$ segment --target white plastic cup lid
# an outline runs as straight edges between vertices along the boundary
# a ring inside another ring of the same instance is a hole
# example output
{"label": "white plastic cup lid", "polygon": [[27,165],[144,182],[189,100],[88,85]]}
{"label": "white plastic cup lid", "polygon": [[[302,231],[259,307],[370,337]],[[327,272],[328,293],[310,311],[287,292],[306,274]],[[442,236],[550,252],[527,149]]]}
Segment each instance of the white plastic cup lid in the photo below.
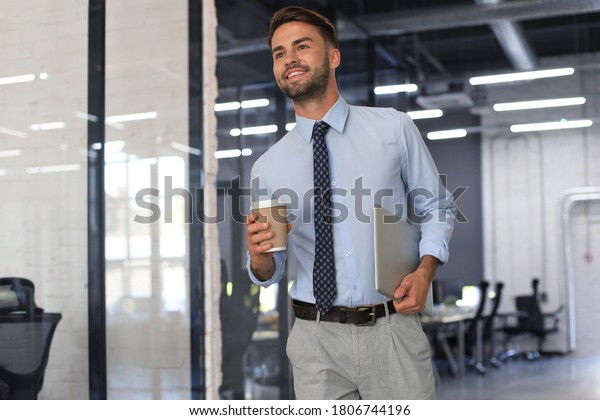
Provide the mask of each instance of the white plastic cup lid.
{"label": "white plastic cup lid", "polygon": [[281,198],[279,199],[263,200],[252,203],[250,210],[254,210],[262,208],[266,208],[279,206],[283,206],[287,205],[287,202],[283,199]]}

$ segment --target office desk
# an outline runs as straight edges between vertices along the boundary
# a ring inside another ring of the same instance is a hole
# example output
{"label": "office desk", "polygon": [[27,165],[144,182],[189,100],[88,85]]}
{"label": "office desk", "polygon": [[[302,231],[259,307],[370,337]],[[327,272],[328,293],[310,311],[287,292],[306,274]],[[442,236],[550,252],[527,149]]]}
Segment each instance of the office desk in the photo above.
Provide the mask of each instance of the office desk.
{"label": "office desk", "polygon": [[[474,313],[458,313],[449,315],[437,315],[432,317],[424,316],[421,317],[421,321],[424,331],[428,330],[434,332],[435,336],[435,340],[441,344],[452,371],[455,376],[461,378],[465,376],[465,321],[474,318]],[[455,326],[456,328],[456,333],[458,345],[458,361],[453,353],[447,340],[449,330]],[[480,334],[478,334],[478,343],[480,340]]]}

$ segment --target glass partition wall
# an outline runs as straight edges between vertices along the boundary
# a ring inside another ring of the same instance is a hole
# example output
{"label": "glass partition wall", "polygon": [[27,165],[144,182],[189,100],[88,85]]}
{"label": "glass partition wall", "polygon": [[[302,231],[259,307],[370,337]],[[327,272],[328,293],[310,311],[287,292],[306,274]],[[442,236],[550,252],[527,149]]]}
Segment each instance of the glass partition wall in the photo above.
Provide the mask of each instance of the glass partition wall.
{"label": "glass partition wall", "polygon": [[109,399],[190,399],[190,353],[188,232],[190,223],[189,198],[183,190],[187,188],[188,124],[188,31],[188,0],[166,1],[107,2],[106,19],[106,134],[105,157],[106,245],[107,378]]}
{"label": "glass partition wall", "polygon": [[81,0],[7,0],[0,2],[0,277],[20,277],[29,279],[35,284],[35,303],[47,312],[63,314],[52,341],[49,361],[44,378],[44,385],[38,397],[45,399],[84,399],[88,397],[87,306],[87,185],[86,178],[87,156],[87,60],[88,2]]}
{"label": "glass partition wall", "polygon": [[[108,399],[190,399],[190,271],[189,234],[192,215],[188,192],[189,156],[201,153],[189,146],[188,1],[106,1],[105,135],[104,154],[105,213],[106,377]],[[89,399],[87,195],[88,122],[98,117],[88,112],[88,0],[12,0],[0,2],[0,194],[0,277],[25,277],[35,282],[37,306],[63,314],[53,341],[40,399]],[[220,398],[255,399],[292,398],[285,346],[290,319],[287,292],[289,282],[265,289],[252,285],[245,270],[245,218],[251,203],[247,191],[252,163],[291,127],[293,112],[272,83],[221,89],[217,102],[238,102],[238,109],[218,111],[218,213],[226,216],[218,223],[220,249],[222,256],[220,312],[223,336]],[[247,127],[262,127],[267,132],[253,134]],[[103,151],[100,144],[91,153]],[[291,274],[295,263],[289,260]]]}

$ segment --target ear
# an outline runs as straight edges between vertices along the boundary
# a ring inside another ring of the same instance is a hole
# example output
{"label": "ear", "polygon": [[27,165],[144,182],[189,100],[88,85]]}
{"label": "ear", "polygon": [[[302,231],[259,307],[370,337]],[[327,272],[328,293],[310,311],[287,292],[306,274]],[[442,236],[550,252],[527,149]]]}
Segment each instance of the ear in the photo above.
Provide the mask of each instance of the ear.
{"label": "ear", "polygon": [[339,49],[335,48],[331,48],[329,51],[330,67],[331,71],[337,68],[341,63],[341,54]]}

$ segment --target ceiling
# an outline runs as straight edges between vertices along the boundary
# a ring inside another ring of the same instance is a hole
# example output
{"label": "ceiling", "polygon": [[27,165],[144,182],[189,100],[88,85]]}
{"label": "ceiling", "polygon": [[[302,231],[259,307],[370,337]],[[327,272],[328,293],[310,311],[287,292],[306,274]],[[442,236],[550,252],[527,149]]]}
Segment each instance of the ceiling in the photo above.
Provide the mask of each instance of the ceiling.
{"label": "ceiling", "polygon": [[255,85],[273,85],[271,59],[266,42],[269,20],[274,11],[288,5],[301,5],[319,10],[335,22],[341,43],[342,65],[338,71],[338,80],[343,91],[344,84],[351,90],[364,92],[352,102],[368,102],[371,85],[409,82],[419,84],[421,95],[436,94],[464,90],[465,76],[541,68],[545,59],[558,56],[600,52],[600,0],[340,0],[302,1],[268,0],[217,0],[218,26],[218,73],[220,92]]}

